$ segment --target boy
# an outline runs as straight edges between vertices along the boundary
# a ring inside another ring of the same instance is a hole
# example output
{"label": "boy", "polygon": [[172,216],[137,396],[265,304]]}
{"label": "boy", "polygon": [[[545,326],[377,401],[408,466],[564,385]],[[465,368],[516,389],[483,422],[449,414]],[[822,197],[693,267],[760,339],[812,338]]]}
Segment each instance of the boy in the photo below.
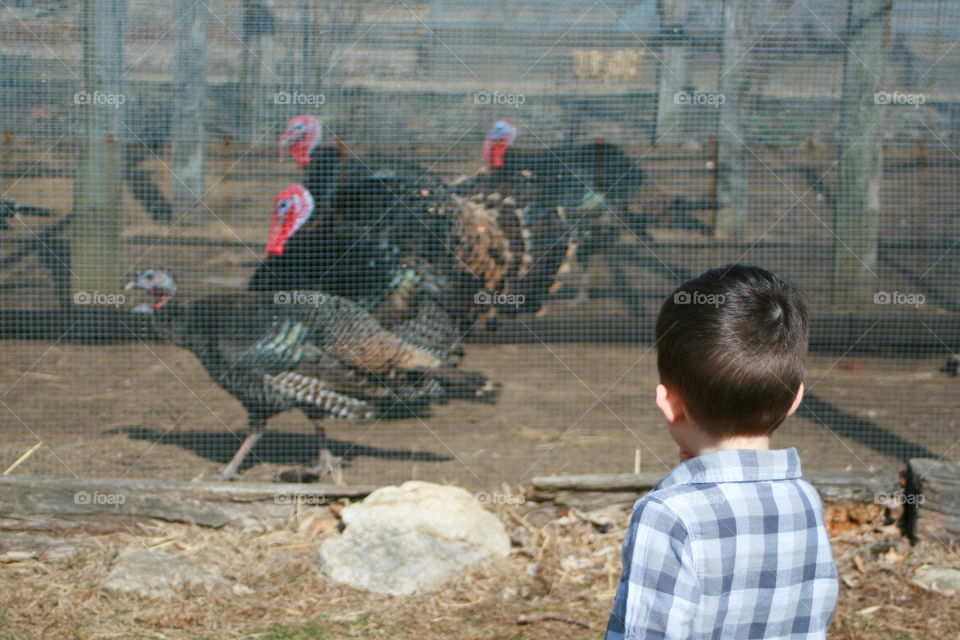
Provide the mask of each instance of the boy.
{"label": "boy", "polygon": [[799,407],[804,389],[802,381],[808,338],[806,306],[796,290],[764,269],[735,264],[709,271],[679,287],[663,304],[655,327],[659,383],[655,402],[666,418],[671,437],[680,447],[680,463],[652,491],[636,503],[623,547],[623,569],[605,640],[660,638],[671,639],[824,638],[837,598],[837,575],[818,493],[802,477],[796,449],[770,450],[770,433]]}

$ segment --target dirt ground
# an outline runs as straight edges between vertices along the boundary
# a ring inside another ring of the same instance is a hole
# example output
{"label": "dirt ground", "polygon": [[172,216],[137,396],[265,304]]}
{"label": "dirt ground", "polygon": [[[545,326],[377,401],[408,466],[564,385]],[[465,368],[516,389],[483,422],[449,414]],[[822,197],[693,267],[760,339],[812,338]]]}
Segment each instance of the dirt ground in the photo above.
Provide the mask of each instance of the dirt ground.
{"label": "dirt ground", "polygon": [[[352,638],[388,638],[418,640],[576,640],[602,637],[619,575],[619,553],[629,513],[628,504],[584,512],[544,503],[527,503],[495,508],[513,540],[513,550],[507,558],[477,566],[435,593],[406,598],[374,596],[335,584],[316,570],[318,542],[336,533],[337,519],[328,507],[307,507],[284,526],[265,531],[213,530],[183,525],[131,525],[129,532],[68,538],[78,551],[55,556],[39,553],[25,557],[12,552],[25,548],[16,535],[0,535],[0,638],[23,640],[50,638],[97,640],[112,638],[305,640]],[[841,578],[839,605],[828,636],[833,640],[953,640],[960,626],[956,593],[940,592],[914,579],[916,569],[924,564],[960,568],[960,549],[927,542],[912,548],[892,522],[891,514],[877,505],[838,505],[827,508],[833,547]],[[163,550],[222,573],[228,585],[210,590],[183,589],[162,597],[139,597],[100,590],[118,553],[130,547]],[[519,488],[503,487],[513,496],[524,497]]]}
{"label": "dirt ground", "polygon": [[[328,447],[347,458],[345,482],[383,484],[415,479],[454,483],[474,489],[529,482],[535,475],[633,471],[638,460],[642,471],[668,471],[677,455],[652,400],[656,379],[655,354],[645,345],[520,345],[468,345],[464,368],[482,371],[503,386],[496,404],[457,402],[435,407],[429,417],[360,424],[327,421]],[[246,420],[242,406],[212,382],[190,352],[156,343],[103,346],[4,341],[3,367],[0,371],[0,422],[5,436],[0,444],[0,468],[5,468],[39,440],[45,444],[16,472],[109,477],[140,476],[185,479],[210,476],[231,456]],[[776,432],[775,446],[797,446],[807,468],[893,468],[904,444],[960,459],[960,419],[956,414],[956,380],[939,372],[940,359],[839,358],[813,355],[807,376],[808,406]],[[269,431],[254,451],[243,480],[270,480],[277,472],[314,459],[319,443],[307,418],[296,410],[272,418]]]}

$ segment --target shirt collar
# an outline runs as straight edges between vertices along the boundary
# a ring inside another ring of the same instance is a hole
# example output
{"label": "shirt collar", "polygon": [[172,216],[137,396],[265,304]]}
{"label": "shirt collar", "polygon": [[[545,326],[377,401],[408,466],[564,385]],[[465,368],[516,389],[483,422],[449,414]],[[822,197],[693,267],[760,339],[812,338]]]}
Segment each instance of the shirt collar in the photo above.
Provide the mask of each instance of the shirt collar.
{"label": "shirt collar", "polygon": [[781,450],[723,450],[696,457],[677,465],[659,484],[657,489],[665,489],[676,485],[702,483],[767,481],[801,478],[800,460],[795,447]]}

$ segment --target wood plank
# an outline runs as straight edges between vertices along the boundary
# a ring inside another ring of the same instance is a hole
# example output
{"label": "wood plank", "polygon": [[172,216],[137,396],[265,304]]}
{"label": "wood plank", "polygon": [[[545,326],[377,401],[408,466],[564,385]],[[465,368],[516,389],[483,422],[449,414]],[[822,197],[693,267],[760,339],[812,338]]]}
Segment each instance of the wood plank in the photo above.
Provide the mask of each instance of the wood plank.
{"label": "wood plank", "polygon": [[79,478],[58,476],[14,475],[0,478],[0,528],[15,528],[18,520],[45,522],[54,529],[57,520],[77,520],[82,522],[90,518],[128,523],[137,519],[157,519],[175,522],[189,522],[212,527],[219,527],[249,517],[265,516],[282,517],[301,505],[323,505],[341,498],[362,498],[376,487],[355,485],[263,483],[234,483],[218,481],[188,482],[138,478]]}
{"label": "wood plank", "polygon": [[[850,500],[860,502],[874,502],[878,495],[893,495],[900,487],[899,474],[895,471],[812,471],[804,474],[804,478],[814,485],[825,500]],[[664,477],[663,473],[646,472],[638,474],[629,473],[617,474],[593,474],[535,477],[532,481],[533,488],[543,493],[576,491],[593,492],[620,492],[633,491],[639,494],[649,491]]]}

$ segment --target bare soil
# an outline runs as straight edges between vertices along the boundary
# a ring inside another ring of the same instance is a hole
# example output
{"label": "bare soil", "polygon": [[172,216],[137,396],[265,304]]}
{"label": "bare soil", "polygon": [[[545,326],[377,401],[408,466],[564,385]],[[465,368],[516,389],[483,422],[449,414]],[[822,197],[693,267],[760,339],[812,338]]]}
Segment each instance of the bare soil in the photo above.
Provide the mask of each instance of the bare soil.
{"label": "bare soil", "polygon": [[[532,477],[548,474],[634,471],[637,459],[643,471],[667,471],[675,464],[676,452],[652,399],[657,379],[654,352],[642,345],[521,344],[517,345],[469,345],[463,367],[484,372],[503,387],[495,405],[458,401],[435,407],[429,417],[355,424],[327,420],[327,446],[347,459],[346,482],[379,484],[421,479],[479,488],[529,482]],[[40,439],[45,444],[16,472],[105,477],[142,476],[185,479],[213,475],[234,451],[246,423],[243,406],[211,381],[192,354],[176,347],[154,343],[101,346],[4,341],[4,365],[0,371],[0,422],[5,436],[0,444],[0,468],[5,468]],[[903,442],[960,458],[960,426],[956,412],[956,380],[939,372],[940,359],[902,360],[813,356],[808,373],[809,407],[786,422],[775,435],[775,446],[797,446],[807,468],[896,468],[896,447]],[[314,460],[319,444],[309,420],[297,410],[273,417],[242,478],[267,481],[279,471]]]}

